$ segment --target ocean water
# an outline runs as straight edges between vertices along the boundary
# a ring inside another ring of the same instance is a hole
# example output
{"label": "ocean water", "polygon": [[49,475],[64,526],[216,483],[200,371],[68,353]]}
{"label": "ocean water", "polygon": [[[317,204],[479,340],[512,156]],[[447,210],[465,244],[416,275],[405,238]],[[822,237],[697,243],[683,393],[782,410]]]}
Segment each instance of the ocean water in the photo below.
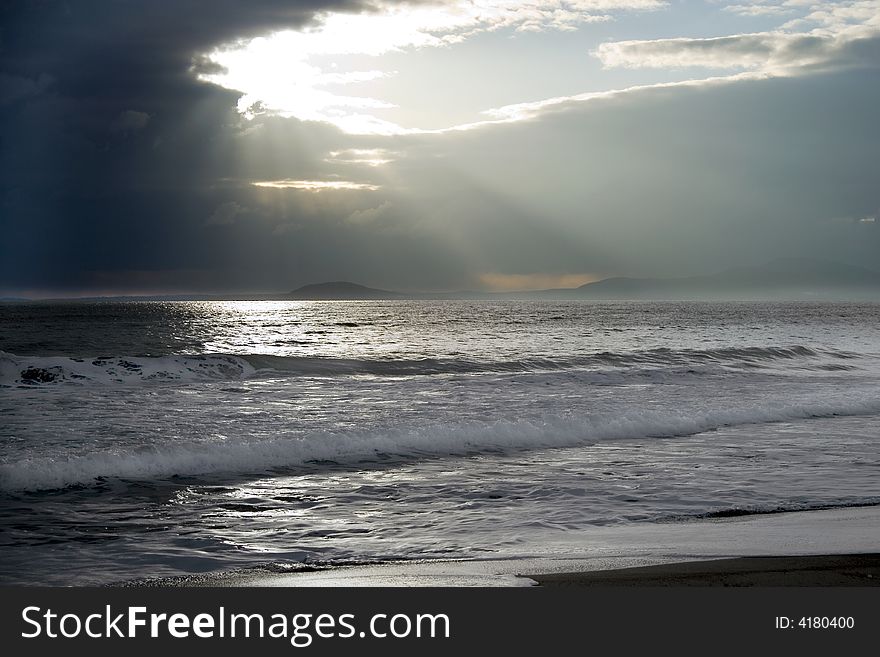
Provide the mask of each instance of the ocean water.
{"label": "ocean water", "polygon": [[880,503],[880,304],[808,303],[650,303],[430,301],[306,302],[239,302],[0,303],[0,583],[96,584],[260,566],[282,570],[313,564],[361,563],[394,559],[510,557],[539,554],[553,544],[588,538],[596,526]]}

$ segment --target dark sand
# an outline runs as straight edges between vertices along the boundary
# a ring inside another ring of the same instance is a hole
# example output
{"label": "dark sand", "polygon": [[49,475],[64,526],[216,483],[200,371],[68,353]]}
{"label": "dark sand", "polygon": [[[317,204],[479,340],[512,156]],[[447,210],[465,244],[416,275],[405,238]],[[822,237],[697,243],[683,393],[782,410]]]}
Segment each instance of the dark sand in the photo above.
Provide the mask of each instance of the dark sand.
{"label": "dark sand", "polygon": [[278,573],[259,569],[213,573],[125,582],[122,586],[219,586],[318,587],[507,586],[577,587],[599,586],[650,587],[672,586],[721,587],[870,587],[880,585],[880,553],[859,554],[744,557],[679,561],[623,568],[591,560],[563,559],[399,562],[356,566],[308,568],[297,572]]}
{"label": "dark sand", "polygon": [[626,586],[875,586],[880,585],[880,554],[845,555],[750,557],[677,563],[642,567],[569,573],[529,574],[528,577],[545,587]]}
{"label": "dark sand", "polygon": [[622,526],[595,527],[586,532],[571,535],[568,543],[550,544],[548,551],[529,556],[479,560],[407,561],[341,566],[314,564],[288,570],[257,568],[127,582],[136,586],[388,587],[435,586],[670,586],[875,586],[880,584],[880,506],[873,506],[667,523],[634,523]]}

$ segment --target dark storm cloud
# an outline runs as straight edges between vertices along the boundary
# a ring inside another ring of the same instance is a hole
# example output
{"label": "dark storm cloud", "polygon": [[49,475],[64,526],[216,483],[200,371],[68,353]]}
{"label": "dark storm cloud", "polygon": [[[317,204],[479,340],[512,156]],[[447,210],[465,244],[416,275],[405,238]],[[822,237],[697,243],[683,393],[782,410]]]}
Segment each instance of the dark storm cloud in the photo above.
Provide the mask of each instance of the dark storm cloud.
{"label": "dark storm cloud", "polygon": [[[216,207],[212,189],[219,179],[236,177],[234,150],[239,140],[242,124],[234,109],[238,94],[197,82],[190,70],[204,51],[227,40],[307,24],[319,9],[360,9],[368,4],[356,0],[291,2],[260,0],[246,3],[222,0],[208,3],[191,1],[19,2],[4,3],[0,16],[0,203],[2,210],[0,276],[3,287],[85,285],[89,270],[120,266],[126,260],[134,267],[185,266],[187,259],[206,260],[210,246],[193,232]],[[312,139],[334,132],[318,127]],[[309,156],[286,155],[287,160],[307,160]]]}
{"label": "dark storm cloud", "polygon": [[[471,248],[485,251],[503,274],[521,272],[525,260],[535,271],[602,272],[608,274],[664,276],[694,274],[781,257],[800,256],[831,259],[876,268],[880,236],[873,222],[833,222],[831,217],[872,217],[880,207],[876,158],[880,134],[874,111],[880,102],[880,69],[874,68],[842,73],[686,87],[650,89],[584,103],[573,102],[536,120],[450,138],[431,171],[424,171],[442,190],[448,175],[441,163],[458,162],[453,180],[479,181],[480,188],[503,191],[513,211],[498,213],[492,220],[495,230],[469,231]],[[476,185],[471,181],[469,192],[449,201],[448,216],[467,216],[465,208],[474,201]],[[534,239],[539,226],[546,237]]]}

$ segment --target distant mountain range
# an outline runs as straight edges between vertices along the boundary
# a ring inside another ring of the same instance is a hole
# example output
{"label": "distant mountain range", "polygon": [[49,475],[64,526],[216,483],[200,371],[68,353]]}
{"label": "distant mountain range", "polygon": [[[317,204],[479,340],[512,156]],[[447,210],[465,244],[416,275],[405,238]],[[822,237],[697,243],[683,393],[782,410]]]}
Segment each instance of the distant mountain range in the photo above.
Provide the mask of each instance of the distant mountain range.
{"label": "distant mountain range", "polygon": [[[880,273],[861,267],[810,259],[779,259],[759,266],[735,268],[711,275],[674,278],[642,278],[612,277],[573,288],[504,292],[460,291],[444,293],[420,292],[403,292],[373,288],[347,281],[326,282],[306,285],[288,293],[262,294],[184,295],[105,297],[94,297],[81,300],[294,300],[497,299],[674,300],[880,300]],[[19,302],[27,299],[5,298],[2,302]]]}
{"label": "distant mountain range", "polygon": [[512,298],[539,299],[643,300],[752,299],[880,299],[880,273],[860,267],[810,259],[780,259],[756,267],[741,267],[710,275],[678,278],[640,278],[612,277],[573,288],[503,292],[462,291],[447,293],[407,293],[371,288],[348,282],[330,282],[303,286],[282,297],[292,299],[325,300],[388,299],[489,299]]}
{"label": "distant mountain range", "polygon": [[737,298],[761,299],[790,298],[822,298],[846,296],[854,298],[880,298],[880,273],[859,267],[828,262],[803,259],[786,259],[773,261],[757,267],[741,267],[710,275],[681,278],[659,279],[635,278],[610,278],[581,286],[573,292],[578,298],[603,299],[689,299],[712,298],[718,299]]}

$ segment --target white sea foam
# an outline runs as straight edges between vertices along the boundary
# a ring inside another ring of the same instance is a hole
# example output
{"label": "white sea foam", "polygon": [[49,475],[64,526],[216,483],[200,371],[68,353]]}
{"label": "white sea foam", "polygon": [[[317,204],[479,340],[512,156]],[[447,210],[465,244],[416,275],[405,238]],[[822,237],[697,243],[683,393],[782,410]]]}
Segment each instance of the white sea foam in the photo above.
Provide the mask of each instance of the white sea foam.
{"label": "white sea foam", "polygon": [[415,376],[493,372],[512,373],[588,369],[598,374],[597,384],[608,374],[622,374],[661,380],[671,376],[713,374],[767,367],[776,362],[786,367],[822,370],[844,370],[857,368],[850,362],[859,360],[859,354],[830,350],[819,351],[796,344],[789,347],[753,347],[694,350],[651,349],[632,352],[602,352],[564,358],[531,357],[518,360],[493,360],[485,361],[457,358],[385,359],[361,359],[244,354],[171,355],[156,357],[124,356],[76,358],[61,356],[22,356],[0,351],[0,385],[40,385],[65,383],[130,384],[172,381],[186,383],[214,380],[236,380],[252,376],[258,372],[310,376],[340,376],[361,374],[383,376]]}
{"label": "white sea foam", "polygon": [[9,491],[51,489],[78,484],[91,484],[96,478],[155,479],[178,475],[195,475],[215,473],[242,474],[323,461],[352,464],[382,457],[409,460],[427,457],[455,456],[483,452],[580,446],[607,440],[642,439],[692,435],[726,426],[767,423],[821,417],[880,414],[880,400],[871,398],[846,401],[805,400],[800,403],[770,403],[739,408],[715,408],[685,416],[671,410],[621,409],[616,413],[549,415],[539,420],[504,420],[437,424],[415,427],[337,432],[321,431],[306,435],[285,436],[281,431],[278,438],[251,440],[225,440],[221,442],[156,444],[148,450],[93,451],[66,458],[26,457],[0,465],[0,489]]}
{"label": "white sea foam", "polygon": [[29,357],[0,352],[0,385],[33,385],[54,383],[95,383],[104,384],[137,383],[152,381],[173,381],[188,382],[209,380],[238,379],[251,375],[257,370],[244,359],[231,355],[173,355],[157,357],[111,357],[77,358],[57,356]]}

